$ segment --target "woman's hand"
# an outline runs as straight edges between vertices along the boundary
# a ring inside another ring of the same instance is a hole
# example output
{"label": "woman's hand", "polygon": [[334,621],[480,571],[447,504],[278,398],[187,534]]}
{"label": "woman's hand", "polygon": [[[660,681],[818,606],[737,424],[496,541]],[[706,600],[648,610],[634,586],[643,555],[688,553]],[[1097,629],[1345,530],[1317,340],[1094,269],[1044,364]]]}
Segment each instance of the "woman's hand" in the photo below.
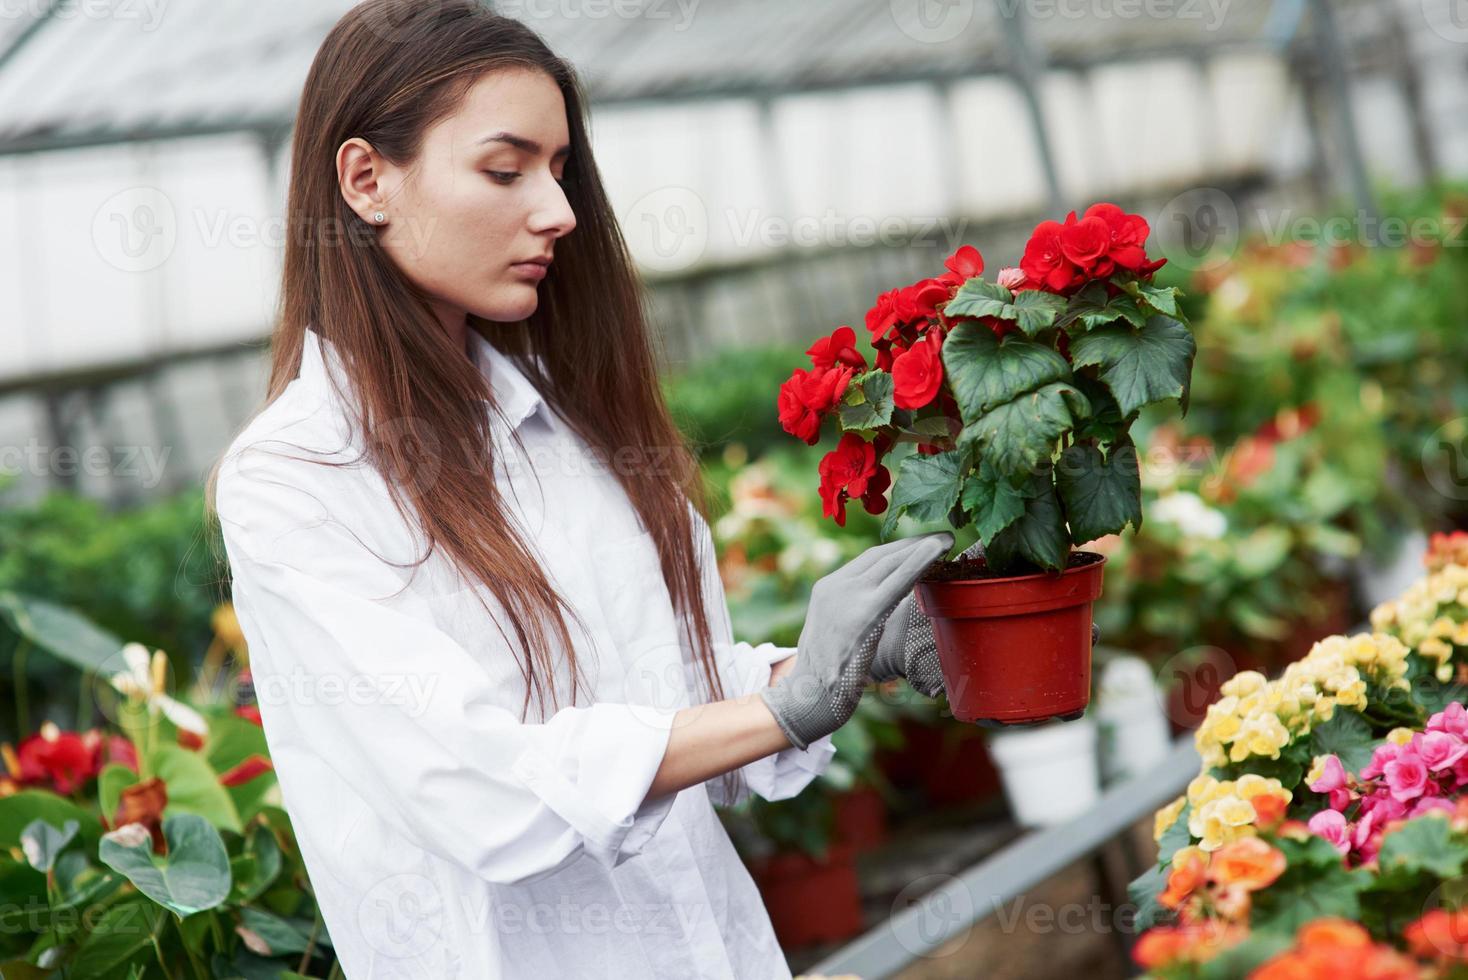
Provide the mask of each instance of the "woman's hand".
{"label": "woman's hand", "polygon": [[[909,593],[899,603],[884,623],[871,669],[872,679],[881,682],[903,676],[917,692],[934,699],[946,691],[931,620],[918,606],[915,594]],[[984,557],[983,541],[977,541],[959,556],[958,560]],[[1099,629],[1092,623],[1092,645],[1099,641]]]}
{"label": "woman's hand", "polygon": [[951,549],[954,541],[952,533],[944,531],[874,546],[814,584],[808,614],[797,644],[798,653],[785,676],[759,693],[792,744],[804,750],[813,741],[840,728],[854,712],[866,682],[884,623],[928,567]]}

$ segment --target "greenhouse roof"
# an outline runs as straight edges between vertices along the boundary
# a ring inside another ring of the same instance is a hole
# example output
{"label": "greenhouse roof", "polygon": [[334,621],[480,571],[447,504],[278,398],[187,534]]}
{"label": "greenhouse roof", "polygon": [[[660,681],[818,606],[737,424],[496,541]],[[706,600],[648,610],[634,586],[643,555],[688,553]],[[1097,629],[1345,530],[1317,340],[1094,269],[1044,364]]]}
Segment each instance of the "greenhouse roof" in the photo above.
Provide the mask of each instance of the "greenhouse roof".
{"label": "greenhouse roof", "polygon": [[[1029,37],[1051,65],[1078,67],[1121,59],[1199,55],[1235,47],[1274,44],[1291,33],[1302,3],[1259,0],[1121,0],[1090,6],[1070,0],[958,0],[945,6],[915,0],[503,0],[499,9],[525,20],[577,67],[594,100],[601,104],[783,94],[906,81],[941,80],[1009,70],[1011,45],[1000,10],[1024,9]],[[289,127],[312,55],[350,0],[69,0],[44,12],[0,22],[0,154],[238,131],[280,132]],[[932,8],[955,20],[923,21],[919,12]],[[1147,10],[1173,10],[1168,17],[1144,16]]]}

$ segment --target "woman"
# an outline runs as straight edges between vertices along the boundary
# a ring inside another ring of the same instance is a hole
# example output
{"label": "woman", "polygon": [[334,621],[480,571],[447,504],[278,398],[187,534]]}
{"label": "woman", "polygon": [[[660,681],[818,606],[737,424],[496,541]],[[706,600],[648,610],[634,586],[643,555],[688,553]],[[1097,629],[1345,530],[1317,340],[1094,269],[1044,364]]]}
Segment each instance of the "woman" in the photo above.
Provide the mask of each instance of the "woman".
{"label": "woman", "polygon": [[940,688],[929,626],[909,598],[914,581],[954,543],[946,531],[872,548],[816,584],[797,648],[734,642],[694,463],[662,403],[635,274],[591,158],[581,94],[571,70],[523,26],[468,0],[423,5],[424,17],[395,22],[391,0],[371,0],[348,13],[326,37],[306,81],[294,133],[283,294],[265,406],[232,443],[211,481],[269,748],[332,945],[348,977],[789,977],[761,901],[712,808],[754,791],[771,800],[795,796],[832,758],[830,734],[850,718],[867,677],[904,676],[930,695]]}

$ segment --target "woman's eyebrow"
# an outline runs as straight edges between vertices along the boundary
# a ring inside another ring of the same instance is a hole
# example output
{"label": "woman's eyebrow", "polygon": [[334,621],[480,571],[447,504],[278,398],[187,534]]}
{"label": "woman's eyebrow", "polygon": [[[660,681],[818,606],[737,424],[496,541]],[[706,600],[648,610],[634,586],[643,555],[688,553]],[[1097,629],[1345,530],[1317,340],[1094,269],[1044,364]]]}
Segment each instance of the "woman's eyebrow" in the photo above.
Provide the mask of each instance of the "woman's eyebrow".
{"label": "woman's eyebrow", "polygon": [[[478,141],[478,145],[494,142],[503,142],[534,155],[540,154],[543,150],[542,145],[537,141],[508,132],[501,131],[482,138]],[[563,158],[570,155],[571,148],[568,144],[557,149],[551,159]]]}

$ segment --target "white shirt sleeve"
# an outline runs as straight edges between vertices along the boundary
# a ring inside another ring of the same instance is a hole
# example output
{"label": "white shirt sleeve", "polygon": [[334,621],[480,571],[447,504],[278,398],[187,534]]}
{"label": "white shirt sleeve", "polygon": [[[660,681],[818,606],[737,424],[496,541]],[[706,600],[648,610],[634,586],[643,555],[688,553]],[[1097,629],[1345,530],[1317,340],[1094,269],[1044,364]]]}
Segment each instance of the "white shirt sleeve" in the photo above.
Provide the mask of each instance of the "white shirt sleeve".
{"label": "white shirt sleeve", "polygon": [[[583,852],[610,868],[640,852],[670,811],[677,794],[642,802],[664,756],[675,710],[614,703],[562,708],[542,723],[522,723],[468,650],[435,626],[425,600],[404,589],[402,576],[325,509],[303,468],[319,466],[252,455],[244,473],[236,456],[225,461],[217,486],[217,508],[230,564],[237,612],[251,652],[252,673],[267,730],[277,711],[291,720],[275,730],[291,733],[400,832],[423,847],[493,883],[511,884],[558,868]],[[310,695],[329,687],[355,696],[327,698]]]}
{"label": "white shirt sleeve", "polygon": [[[779,646],[771,642],[753,643],[734,640],[726,593],[718,569],[711,529],[689,502],[715,657],[726,698],[735,698],[754,693],[768,685],[774,663],[797,654],[797,648]],[[732,805],[747,797],[749,791],[770,801],[782,800],[796,796],[827,768],[836,750],[830,734],[811,742],[805,750],[792,746],[741,767],[742,784],[733,799],[726,798],[722,780],[716,778],[705,783],[711,799],[718,805]],[[690,671],[690,689],[699,690],[694,681]]]}

